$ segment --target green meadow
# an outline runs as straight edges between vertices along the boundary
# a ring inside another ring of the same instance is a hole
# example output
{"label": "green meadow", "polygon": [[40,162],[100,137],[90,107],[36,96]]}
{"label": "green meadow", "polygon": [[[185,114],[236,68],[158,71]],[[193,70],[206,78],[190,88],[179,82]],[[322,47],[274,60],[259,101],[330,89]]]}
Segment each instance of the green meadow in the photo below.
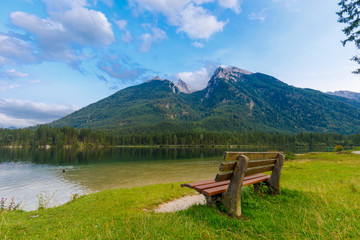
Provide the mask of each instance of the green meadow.
{"label": "green meadow", "polygon": [[310,153],[305,155],[296,155],[293,160],[286,161],[283,168],[281,181],[282,194],[278,196],[271,196],[267,194],[254,195],[252,187],[246,187],[243,194],[242,207],[243,214],[241,219],[232,218],[218,209],[205,206],[194,206],[186,210],[173,213],[155,213],[154,208],[160,204],[195,192],[189,189],[180,187],[180,183],[154,185],[128,189],[109,190],[80,197],[62,206],[29,212],[19,211],[0,211],[0,239],[360,239],[360,155],[350,154],[322,153]]}

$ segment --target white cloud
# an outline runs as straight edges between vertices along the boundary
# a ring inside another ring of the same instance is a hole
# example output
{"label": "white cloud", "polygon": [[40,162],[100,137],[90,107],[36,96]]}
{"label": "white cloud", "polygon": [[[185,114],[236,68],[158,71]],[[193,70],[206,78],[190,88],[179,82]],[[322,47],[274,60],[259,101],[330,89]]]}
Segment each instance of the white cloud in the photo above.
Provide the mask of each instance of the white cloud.
{"label": "white cloud", "polygon": [[149,24],[143,24],[143,27],[147,29],[151,30],[151,33],[146,33],[144,34],[140,37],[143,42],[142,43],[139,50],[141,52],[146,52],[150,50],[153,43],[157,43],[167,38],[167,37],[166,33],[162,30],[156,27],[154,27]]}
{"label": "white cloud", "polygon": [[0,126],[5,127],[13,126],[18,127],[24,127],[52,121],[62,117],[78,109],[77,107],[70,105],[53,104],[49,104],[27,101],[28,100],[5,99],[0,99]]}
{"label": "white cloud", "polygon": [[226,24],[226,22],[220,21],[217,20],[216,16],[212,15],[208,10],[199,5],[205,3],[213,1],[208,0],[174,0],[170,1],[164,0],[130,0],[130,4],[134,7],[138,7],[138,9],[142,10],[146,10],[156,14],[159,13],[164,15],[170,25],[178,27],[177,32],[183,32],[191,38],[196,39],[208,39],[214,34],[218,32],[223,30],[223,28]]}
{"label": "white cloud", "polygon": [[125,20],[116,20],[114,21],[119,28],[120,31],[125,31],[125,32],[122,36],[121,40],[125,43],[129,43],[131,42],[133,38],[130,32],[126,27],[127,25],[127,21]]}
{"label": "white cloud", "polygon": [[14,83],[15,84],[10,84],[4,81],[1,81],[0,79],[0,91],[5,91],[16,88],[21,87],[21,85]]}
{"label": "white cloud", "polygon": [[175,74],[175,79],[180,79],[187,83],[192,89],[196,90],[200,90],[204,89],[207,85],[213,74],[218,67],[220,63],[213,61],[208,61],[204,64],[205,66],[200,68],[200,69],[190,72],[182,72]]}
{"label": "white cloud", "polygon": [[0,128],[15,127],[20,128],[37,125],[37,124],[46,123],[44,122],[40,122],[35,120],[29,119],[23,119],[15,118],[8,116],[5,114],[0,113]]}
{"label": "white cloud", "polygon": [[14,69],[9,69],[5,71],[5,74],[10,77],[26,77],[30,75],[28,73],[24,73],[17,71]]}
{"label": "white cloud", "polygon": [[133,38],[129,30],[125,30],[125,32],[122,36],[122,39],[121,40],[125,43],[129,43],[131,42]]}
{"label": "white cloud", "polygon": [[26,30],[33,35],[38,44],[40,55],[42,59],[59,60],[72,64],[79,60],[75,50],[72,44],[78,44],[78,46],[91,46],[100,47],[109,45],[115,41],[115,37],[110,24],[104,14],[98,11],[91,10],[85,7],[87,1],[83,0],[65,0],[61,1],[49,0],[45,0],[47,7],[49,18],[44,19],[28,13],[18,11],[10,14],[11,22],[18,27]]}
{"label": "white cloud", "polygon": [[203,48],[204,46],[205,45],[200,42],[196,41],[194,43],[193,41],[191,45],[197,48]]}
{"label": "white cloud", "polygon": [[232,10],[236,13],[239,14],[241,11],[240,7],[241,3],[240,5],[240,0],[218,0],[219,5],[224,8],[228,8]]}
{"label": "white cloud", "polygon": [[210,74],[209,71],[204,67],[202,67],[202,68],[196,71],[192,72],[184,72],[178,73],[175,75],[177,79],[180,79],[187,83],[190,87],[196,90],[200,90],[205,88],[206,87],[208,82],[210,79],[212,72]]}
{"label": "white cloud", "polygon": [[195,39],[208,39],[214,34],[223,30],[223,28],[226,24],[226,22],[216,20],[216,17],[210,14],[203,8],[198,6],[194,6],[193,4],[189,4],[181,13],[181,24],[179,28],[178,27],[178,32],[185,32],[190,38]]}
{"label": "white cloud", "polygon": [[127,21],[125,20],[116,20],[114,21],[119,28],[121,30],[125,30],[125,29],[127,25]]}
{"label": "white cloud", "polygon": [[35,59],[32,54],[32,47],[30,43],[25,42],[25,41],[15,37],[2,34],[0,34],[0,62],[3,63],[13,63],[20,59],[23,61],[27,62],[31,62],[35,60]]}
{"label": "white cloud", "polygon": [[250,20],[257,20],[263,22],[266,18],[267,17],[266,12],[267,10],[266,9],[262,9],[259,13],[255,13],[253,12],[248,16]]}

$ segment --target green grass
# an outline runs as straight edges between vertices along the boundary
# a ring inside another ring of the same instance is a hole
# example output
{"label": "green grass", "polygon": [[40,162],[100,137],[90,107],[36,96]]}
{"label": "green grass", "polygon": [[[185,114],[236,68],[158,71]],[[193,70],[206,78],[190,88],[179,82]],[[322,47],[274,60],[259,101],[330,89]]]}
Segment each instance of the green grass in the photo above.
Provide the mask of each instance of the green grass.
{"label": "green grass", "polygon": [[154,206],[192,192],[192,190],[185,188],[180,188],[179,184],[162,184],[138,188],[111,190],[101,192],[81,197],[60,207],[29,212],[14,211],[0,213],[0,239],[7,239],[168,239],[360,239],[360,155],[350,154],[322,153],[315,153],[296,156],[294,160],[285,162],[282,174],[282,196],[254,195],[249,187],[244,190],[242,205],[243,216],[240,220],[231,218],[215,209],[204,206],[193,206],[187,210],[174,213],[154,213]]}
{"label": "green grass", "polygon": [[355,151],[360,151],[360,146],[354,149],[352,150]]}

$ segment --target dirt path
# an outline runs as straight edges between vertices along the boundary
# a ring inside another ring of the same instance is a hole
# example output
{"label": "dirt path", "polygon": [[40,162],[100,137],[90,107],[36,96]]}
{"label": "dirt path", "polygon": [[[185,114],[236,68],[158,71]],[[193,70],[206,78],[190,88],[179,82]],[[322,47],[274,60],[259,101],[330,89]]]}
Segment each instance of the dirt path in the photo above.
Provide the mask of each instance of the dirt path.
{"label": "dirt path", "polygon": [[157,209],[155,209],[156,214],[157,213],[164,212],[173,212],[187,209],[188,208],[193,205],[197,204],[204,205],[206,201],[205,202],[205,198],[203,195],[197,194],[199,195],[195,195],[187,196],[174,200],[170,202],[159,205]]}

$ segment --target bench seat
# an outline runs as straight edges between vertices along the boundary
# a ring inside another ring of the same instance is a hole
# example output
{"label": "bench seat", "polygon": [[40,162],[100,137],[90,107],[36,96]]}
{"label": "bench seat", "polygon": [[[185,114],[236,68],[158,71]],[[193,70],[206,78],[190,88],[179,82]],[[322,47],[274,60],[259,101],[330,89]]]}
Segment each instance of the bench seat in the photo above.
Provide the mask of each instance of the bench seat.
{"label": "bench seat", "polygon": [[[218,194],[224,193],[227,189],[230,182],[230,180],[219,182],[214,181],[216,180],[206,180],[202,181],[191,183],[182,184],[181,187],[188,187],[192,189],[194,189],[200,193],[205,195],[208,196],[212,196]],[[243,181],[242,186],[249,185],[261,182],[268,180],[271,176],[264,174],[253,174],[255,175],[245,176]]]}

